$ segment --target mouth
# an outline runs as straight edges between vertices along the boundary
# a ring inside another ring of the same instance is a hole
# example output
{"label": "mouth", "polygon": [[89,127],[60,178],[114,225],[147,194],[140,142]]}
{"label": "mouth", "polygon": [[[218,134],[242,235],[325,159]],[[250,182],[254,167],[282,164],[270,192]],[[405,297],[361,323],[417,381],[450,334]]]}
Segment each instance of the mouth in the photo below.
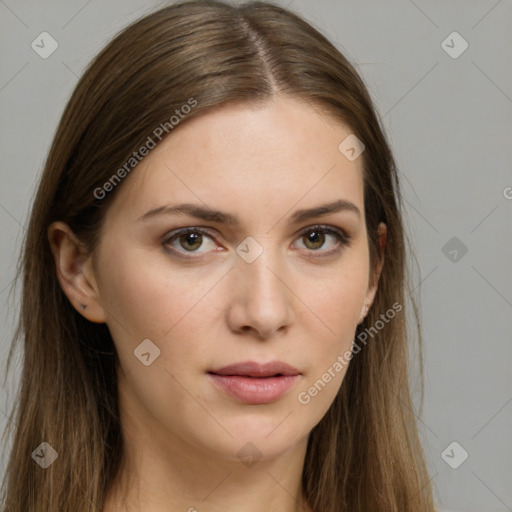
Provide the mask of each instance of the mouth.
{"label": "mouth", "polygon": [[241,403],[254,405],[274,402],[280,399],[301,377],[301,372],[295,368],[281,361],[276,361],[269,363],[260,363],[248,361],[230,365],[207,372],[214,384],[225,394],[235,399]]}
{"label": "mouth", "polygon": [[229,376],[238,376],[260,378],[282,376],[289,376],[300,375],[299,370],[281,361],[276,361],[268,363],[259,363],[250,361],[246,361],[226,366],[219,369],[213,370],[207,373],[218,375]]}

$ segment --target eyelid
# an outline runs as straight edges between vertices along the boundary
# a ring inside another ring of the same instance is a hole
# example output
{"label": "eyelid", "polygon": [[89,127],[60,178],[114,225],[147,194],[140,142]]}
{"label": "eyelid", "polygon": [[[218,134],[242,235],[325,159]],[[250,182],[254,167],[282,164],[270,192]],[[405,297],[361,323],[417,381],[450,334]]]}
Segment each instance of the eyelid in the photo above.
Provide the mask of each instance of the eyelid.
{"label": "eyelid", "polygon": [[[338,243],[336,248],[327,251],[317,250],[306,251],[318,257],[331,255],[341,251],[344,248],[350,246],[353,238],[343,229],[332,225],[320,224],[313,224],[299,230],[295,235],[294,240],[302,236],[311,231],[320,230],[327,234],[330,234],[337,237]],[[162,244],[166,247],[172,240],[189,233],[199,233],[208,237],[216,243],[215,236],[211,233],[210,228],[195,226],[180,228],[168,232],[162,239]],[[207,254],[196,251],[182,251],[172,248],[166,248],[166,250],[173,253],[188,259],[197,258],[194,254]],[[183,256],[188,254],[191,256]]]}
{"label": "eyelid", "polygon": [[188,226],[190,227],[180,228],[176,229],[169,232],[162,238],[162,244],[167,251],[189,259],[198,256],[193,256],[193,254],[204,254],[197,251],[189,251],[188,253],[192,256],[183,256],[187,254],[187,252],[188,251],[181,251],[169,246],[171,241],[189,233],[198,233],[209,238],[217,244],[215,238],[207,228],[195,226]]}
{"label": "eyelid", "polygon": [[307,251],[312,257],[328,257],[336,254],[340,252],[351,245],[352,241],[352,237],[343,229],[332,225],[320,224],[314,224],[302,229],[298,233],[298,237],[302,236],[311,231],[320,230],[326,234],[330,234],[336,237],[338,242],[335,248],[328,250],[313,250]]}

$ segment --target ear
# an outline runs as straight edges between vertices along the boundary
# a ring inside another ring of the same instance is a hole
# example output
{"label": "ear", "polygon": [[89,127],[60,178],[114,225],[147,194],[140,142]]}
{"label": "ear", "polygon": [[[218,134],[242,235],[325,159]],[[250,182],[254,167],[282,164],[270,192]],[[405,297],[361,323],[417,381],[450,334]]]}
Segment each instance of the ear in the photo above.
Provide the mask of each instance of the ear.
{"label": "ear", "polygon": [[69,226],[63,222],[58,221],[51,224],[48,230],[48,238],[56,266],[57,277],[63,291],[75,309],[83,316],[92,322],[101,323],[106,321],[105,311],[100,304],[100,298],[92,264],[92,257],[85,249],[84,244],[80,242]]}
{"label": "ear", "polygon": [[385,256],[385,251],[387,236],[387,228],[386,224],[381,222],[378,227],[379,247],[380,257],[376,264],[376,268],[374,269],[375,277],[373,286],[369,286],[361,312],[361,314],[358,323],[362,322],[366,316],[374,300],[377,291],[379,279],[383,268]]}

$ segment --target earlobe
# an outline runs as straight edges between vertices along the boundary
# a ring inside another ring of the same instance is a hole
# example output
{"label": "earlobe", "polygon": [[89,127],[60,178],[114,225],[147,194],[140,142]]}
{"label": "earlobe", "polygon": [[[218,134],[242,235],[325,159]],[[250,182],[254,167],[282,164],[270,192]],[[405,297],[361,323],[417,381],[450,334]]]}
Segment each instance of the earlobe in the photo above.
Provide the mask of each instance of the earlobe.
{"label": "earlobe", "polygon": [[87,254],[84,245],[78,239],[69,226],[65,223],[58,221],[51,224],[48,230],[48,238],[56,267],[56,274],[63,291],[75,309],[83,316],[92,322],[102,323],[106,320],[104,311],[99,302],[99,296],[92,268],[90,264],[91,255]]}
{"label": "earlobe", "polygon": [[358,324],[361,324],[365,318],[369,310],[369,304],[365,302],[362,308],[360,316],[358,322]]}

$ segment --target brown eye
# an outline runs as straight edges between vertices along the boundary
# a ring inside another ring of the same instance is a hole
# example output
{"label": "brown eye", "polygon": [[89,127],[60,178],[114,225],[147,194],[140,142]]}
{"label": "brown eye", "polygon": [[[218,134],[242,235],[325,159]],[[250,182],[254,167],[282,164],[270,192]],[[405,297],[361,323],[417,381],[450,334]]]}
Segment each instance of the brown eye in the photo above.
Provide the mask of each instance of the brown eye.
{"label": "brown eye", "polygon": [[164,239],[163,244],[166,249],[174,252],[175,253],[195,253],[202,254],[214,249],[217,245],[209,234],[197,228],[184,228],[171,233]]}
{"label": "brown eye", "polygon": [[350,245],[350,238],[347,233],[334,227],[326,226],[314,226],[303,231],[300,239],[304,247],[309,252],[315,252],[319,255],[326,255],[333,254],[339,251],[344,247]]}
{"label": "brown eye", "polygon": [[305,244],[307,248],[315,250],[321,248],[325,242],[325,233],[317,230],[314,230],[303,236]]}
{"label": "brown eye", "polygon": [[180,236],[178,239],[180,243],[180,246],[186,250],[194,251],[200,247],[202,243],[202,234],[199,234],[192,232],[185,234]]}

